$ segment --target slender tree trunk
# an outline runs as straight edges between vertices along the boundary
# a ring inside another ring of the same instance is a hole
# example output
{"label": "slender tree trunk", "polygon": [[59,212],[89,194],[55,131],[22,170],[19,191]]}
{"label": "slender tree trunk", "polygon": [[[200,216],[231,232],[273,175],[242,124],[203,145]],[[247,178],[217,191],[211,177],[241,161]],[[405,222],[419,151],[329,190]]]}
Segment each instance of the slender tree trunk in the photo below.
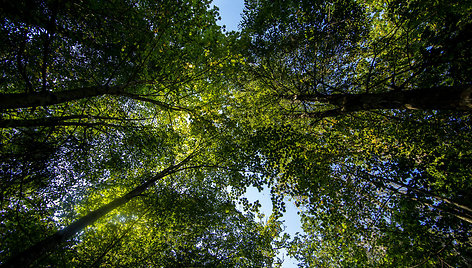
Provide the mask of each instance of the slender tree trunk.
{"label": "slender tree trunk", "polygon": [[192,158],[193,153],[178,164],[170,166],[162,171],[146,182],[137,187],[123,196],[115,199],[109,203],[89,213],[61,230],[42,240],[25,250],[14,256],[5,263],[0,266],[1,267],[28,267],[41,257],[55,250],[59,245],[73,236],[77,233],[93,223],[113,210],[125,204],[135,197],[141,194],[155,182],[164,177],[175,172]]}
{"label": "slender tree trunk", "polygon": [[323,102],[337,106],[337,108],[321,112],[307,113],[303,116],[319,118],[336,116],[359,111],[363,111],[387,109],[401,109],[424,110],[444,110],[467,111],[472,111],[472,86],[459,86],[445,87],[422,88],[402,91],[398,90],[394,90],[386,92],[378,93],[348,94],[335,94],[323,96],[307,94],[294,96],[289,98],[307,102]]}

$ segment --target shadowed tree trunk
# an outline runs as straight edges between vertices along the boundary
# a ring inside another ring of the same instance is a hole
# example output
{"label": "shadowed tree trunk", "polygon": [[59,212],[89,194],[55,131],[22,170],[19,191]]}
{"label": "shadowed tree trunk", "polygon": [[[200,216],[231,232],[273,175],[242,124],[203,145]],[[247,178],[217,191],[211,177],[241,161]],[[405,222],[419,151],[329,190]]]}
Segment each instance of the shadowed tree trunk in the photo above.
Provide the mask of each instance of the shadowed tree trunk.
{"label": "shadowed tree trunk", "polygon": [[152,103],[166,110],[191,111],[187,108],[168,104],[154,99],[147,98],[143,96],[126,92],[125,89],[130,85],[121,85],[119,86],[96,86],[72,89],[58,92],[45,92],[23,93],[0,94],[0,110],[7,109],[15,109],[33,107],[43,107],[89,98],[107,95],[121,96],[140,101]]}
{"label": "shadowed tree trunk", "polygon": [[42,126],[46,127],[59,126],[103,126],[118,127],[122,127],[124,126],[117,123],[133,122],[137,122],[147,120],[150,118],[142,118],[134,119],[114,117],[99,116],[79,115],[71,115],[69,116],[47,117],[43,118],[31,119],[8,119],[4,120],[0,119],[0,128],[8,128],[29,127],[33,127]]}
{"label": "shadowed tree trunk", "polygon": [[13,109],[30,107],[47,106],[66,102],[81,99],[99,96],[106,94],[116,94],[122,91],[124,87],[118,86],[111,87],[105,86],[94,86],[88,87],[80,88],[57,92],[46,92],[24,93],[0,94],[0,109]]}
{"label": "shadowed tree trunk", "polygon": [[324,96],[306,94],[289,97],[284,97],[306,102],[319,102],[326,103],[338,106],[338,108],[325,111],[305,113],[300,116],[318,118],[329,117],[347,114],[354,112],[363,111],[387,109],[435,110],[472,111],[472,86],[459,86],[455,87],[442,87],[424,88],[402,91],[396,90],[380,93],[348,94],[335,94]]}

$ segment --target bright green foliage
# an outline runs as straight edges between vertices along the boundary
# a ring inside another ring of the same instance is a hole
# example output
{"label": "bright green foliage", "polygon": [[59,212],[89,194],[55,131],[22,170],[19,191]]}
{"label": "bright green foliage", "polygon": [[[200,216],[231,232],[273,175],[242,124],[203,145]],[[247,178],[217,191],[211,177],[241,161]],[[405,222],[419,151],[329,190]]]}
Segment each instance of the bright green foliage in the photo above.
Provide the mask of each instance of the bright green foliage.
{"label": "bright green foliage", "polygon": [[[235,209],[234,205],[219,187],[207,187],[200,183],[188,182],[188,174],[182,174],[157,185],[156,192],[139,198],[112,214],[108,215],[78,237],[81,243],[71,249],[67,258],[74,266],[86,266],[95,265],[119,267],[135,266],[140,267],[202,266],[225,267],[270,267],[274,256],[271,245],[274,238],[265,229],[272,226],[256,223],[250,214],[244,215]],[[107,197],[102,196],[89,198],[84,209],[89,210],[99,202],[105,202]]]}

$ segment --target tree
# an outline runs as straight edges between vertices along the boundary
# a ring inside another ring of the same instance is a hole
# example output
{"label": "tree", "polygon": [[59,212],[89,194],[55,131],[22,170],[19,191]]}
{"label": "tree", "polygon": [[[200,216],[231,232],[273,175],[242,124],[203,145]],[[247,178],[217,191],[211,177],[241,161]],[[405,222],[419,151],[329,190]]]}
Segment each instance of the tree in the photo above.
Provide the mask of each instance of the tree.
{"label": "tree", "polygon": [[177,164],[167,168],[123,196],[115,199],[109,203],[91,212],[77,220],[68,226],[48,237],[40,241],[3,264],[6,267],[28,267],[36,260],[55,248],[59,245],[87,227],[113,210],[125,204],[134,198],[140,195],[154,183],[168,175],[175,172],[187,162],[190,160],[190,156]]}
{"label": "tree", "polygon": [[470,265],[470,244],[468,240],[472,216],[470,192],[471,186],[466,174],[471,172],[467,163],[470,156],[469,117],[470,67],[471,53],[462,49],[470,40],[470,2],[388,1],[247,1],[243,29],[247,37],[248,54],[247,83],[238,83],[239,101],[250,104],[251,112],[242,110],[235,117],[258,128],[255,138],[269,173],[273,174],[274,194],[291,195],[303,209],[305,234],[294,240],[291,251],[305,266],[404,266],[448,264],[454,266]]}
{"label": "tree", "polygon": [[[29,131],[38,127],[50,139],[60,136],[67,137],[82,130],[85,136],[90,135],[95,131],[105,132],[107,128],[124,128],[149,126],[157,114],[173,111],[188,111],[191,107],[185,108],[184,99],[189,101],[198,95],[197,87],[204,86],[204,75],[215,69],[209,66],[210,61],[218,61],[223,58],[219,42],[214,40],[223,37],[215,23],[213,11],[207,11],[207,3],[184,2],[180,5],[174,5],[173,1],[145,2],[133,7],[134,3],[113,3],[94,1],[75,4],[58,1],[44,1],[25,8],[16,6],[2,10],[3,45],[1,49],[3,57],[2,68],[5,72],[2,82],[2,126],[6,143],[16,135],[10,130],[14,128],[26,131],[24,127],[29,127]],[[196,27],[186,27],[182,25],[193,25]],[[43,144],[48,142],[38,139]]]}
{"label": "tree", "polygon": [[[82,237],[84,241],[74,250],[80,259],[79,263],[88,261],[95,265],[102,263],[105,257],[116,266],[140,265],[166,266],[173,265],[226,265],[247,267],[256,265],[261,267],[270,266],[275,255],[272,249],[272,241],[280,230],[277,221],[267,225],[257,224],[252,219],[236,210],[234,205],[219,188],[207,189],[200,184],[190,181],[185,176],[181,183],[188,184],[176,187],[175,182],[166,187],[165,177],[186,169],[185,165],[192,159],[193,155],[189,155],[179,163],[171,166],[155,175],[131,191],[88,213],[67,226],[33,245],[4,263],[3,267],[28,267],[63,243],[103,218],[112,211],[125,205],[132,200],[142,195],[149,188],[156,183],[161,186],[157,195],[151,195],[137,205],[124,209],[100,226],[88,229]],[[111,256],[110,251],[119,244],[123,243],[124,239],[129,240],[127,247]],[[147,248],[133,248],[132,243],[139,243],[139,238],[150,243]],[[120,223],[130,223],[119,237],[115,235]],[[103,251],[97,256],[86,257],[94,246]],[[136,228],[142,232],[148,227],[152,234],[135,233],[132,237],[130,232]],[[113,238],[105,248],[101,249],[101,244],[106,244],[106,237],[111,235]],[[165,250],[164,254],[157,258],[151,252]],[[92,202],[102,202],[101,198],[92,198]],[[145,249],[148,252],[144,254],[138,253]],[[75,257],[66,262],[74,263]],[[168,231],[172,235],[165,235]]]}
{"label": "tree", "polygon": [[[0,51],[2,57],[1,104],[1,191],[2,221],[1,258],[4,265],[48,265],[56,263],[71,265],[78,263],[97,265],[101,262],[116,263],[107,257],[126,259],[126,254],[112,251],[119,241],[128,239],[138,244],[138,237],[127,237],[126,231],[94,260],[81,247],[83,238],[98,248],[112,235],[105,233],[103,241],[94,236],[97,229],[88,226],[97,221],[103,224],[115,213],[126,210],[129,201],[149,194],[149,199],[137,208],[147,207],[172,201],[176,194],[159,194],[174,185],[154,185],[162,176],[177,172],[177,161],[203,143],[203,149],[192,162],[199,171],[179,177],[182,183],[173,190],[182,195],[176,203],[191,204],[199,209],[189,216],[190,209],[175,207],[157,208],[160,214],[127,214],[122,224],[139,225],[144,221],[170,225],[166,228],[154,226],[157,233],[173,229],[169,222],[197,216],[199,221],[181,223],[180,230],[195,229],[195,233],[186,234],[191,240],[186,243],[166,235],[155,238],[148,249],[163,249],[162,263],[150,256],[129,262],[141,265],[185,265],[198,262],[236,265],[238,260],[248,266],[270,265],[275,257],[272,245],[279,231],[277,221],[266,225],[254,223],[254,217],[237,212],[226,193],[229,178],[242,178],[239,167],[245,165],[219,156],[231,153],[230,147],[218,148],[229,138],[213,125],[225,119],[217,114],[226,93],[221,93],[221,72],[228,68],[234,59],[228,46],[235,40],[233,35],[224,35],[216,24],[216,11],[209,8],[209,1],[111,1],[87,1],[76,3],[57,1],[35,1],[2,7],[2,44]],[[206,191],[213,186],[212,195],[200,200],[204,204],[194,203],[199,191],[185,195],[185,188],[193,183],[193,187]],[[104,206],[91,208],[80,216],[76,204],[86,203],[89,197]],[[120,192],[108,203],[97,199],[97,193]],[[203,218],[218,215],[205,229],[202,225]],[[219,239],[232,239],[234,248],[225,247]],[[215,253],[209,248],[217,243],[221,252]],[[141,217],[139,223],[133,223],[134,217]],[[230,227],[230,232],[224,231],[223,225]],[[149,187],[154,191],[143,193]],[[145,223],[141,228],[151,228]],[[243,184],[236,188],[241,192]]]}
{"label": "tree", "polygon": [[[412,1],[408,3],[373,1],[362,4],[351,1],[319,1],[314,3],[302,1],[287,3],[280,1],[248,1],[245,19],[246,31],[253,39],[251,46],[253,61],[260,63],[254,71],[267,88],[271,89],[271,96],[289,102],[297,115],[318,117],[333,116],[360,111],[387,109],[452,110],[469,110],[470,78],[467,73],[469,55],[460,49],[469,41],[470,23],[467,16],[463,15],[470,6],[466,3],[461,6],[442,2],[434,4],[418,1]],[[432,9],[442,11],[435,15],[429,14]]]}

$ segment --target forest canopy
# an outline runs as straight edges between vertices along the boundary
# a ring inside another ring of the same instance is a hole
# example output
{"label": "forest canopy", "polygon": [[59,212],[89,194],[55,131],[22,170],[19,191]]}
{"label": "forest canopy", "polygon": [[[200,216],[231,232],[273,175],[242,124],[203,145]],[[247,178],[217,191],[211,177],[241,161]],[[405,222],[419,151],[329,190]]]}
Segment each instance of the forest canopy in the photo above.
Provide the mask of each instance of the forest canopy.
{"label": "forest canopy", "polygon": [[[103,0],[70,1],[52,0],[5,1],[0,8],[0,267],[281,267],[280,250],[284,250],[303,267],[472,267],[472,57],[472,0],[384,0],[246,0],[239,32],[227,32],[218,25],[218,9],[208,0],[137,0],[125,1]],[[301,215],[303,233],[291,237],[284,232],[285,200],[292,199]],[[251,203],[243,195],[249,187],[270,188],[273,210],[265,219],[259,210],[259,202]]]}

